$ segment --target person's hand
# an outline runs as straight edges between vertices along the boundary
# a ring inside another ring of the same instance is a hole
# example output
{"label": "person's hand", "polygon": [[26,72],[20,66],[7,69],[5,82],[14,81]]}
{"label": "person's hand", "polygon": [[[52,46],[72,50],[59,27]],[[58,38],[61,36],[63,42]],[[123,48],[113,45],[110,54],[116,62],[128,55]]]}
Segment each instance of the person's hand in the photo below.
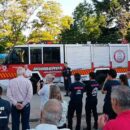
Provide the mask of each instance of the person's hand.
{"label": "person's hand", "polygon": [[98,117],[98,127],[102,129],[106,124],[108,121],[108,116],[105,114],[101,115]]}
{"label": "person's hand", "polygon": [[24,106],[22,105],[24,104],[18,103],[17,102],[16,107],[18,110],[22,110]]}
{"label": "person's hand", "polygon": [[40,84],[41,86],[40,81],[38,81],[37,84],[37,88],[41,89],[40,88]]}

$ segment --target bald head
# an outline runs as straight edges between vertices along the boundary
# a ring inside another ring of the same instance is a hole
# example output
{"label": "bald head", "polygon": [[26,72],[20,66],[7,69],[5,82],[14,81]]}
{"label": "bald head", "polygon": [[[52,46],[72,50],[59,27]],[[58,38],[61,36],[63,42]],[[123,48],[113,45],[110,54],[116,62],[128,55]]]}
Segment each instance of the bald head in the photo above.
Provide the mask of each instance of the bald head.
{"label": "bald head", "polygon": [[59,121],[61,118],[62,112],[62,108],[61,104],[58,100],[54,99],[52,99],[48,100],[48,101],[44,106],[42,113],[44,113],[41,115],[43,115],[42,119],[44,123],[52,124],[57,125]]}

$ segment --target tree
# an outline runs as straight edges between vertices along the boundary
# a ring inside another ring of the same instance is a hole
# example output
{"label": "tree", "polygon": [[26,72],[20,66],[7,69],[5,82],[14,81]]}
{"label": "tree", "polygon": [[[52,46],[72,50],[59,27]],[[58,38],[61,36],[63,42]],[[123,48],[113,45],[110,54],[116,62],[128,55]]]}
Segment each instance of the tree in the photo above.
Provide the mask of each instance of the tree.
{"label": "tree", "polygon": [[[79,4],[75,9],[73,14],[74,22],[73,26],[71,26],[70,32],[69,30],[65,31],[62,35],[63,41],[66,39],[68,43],[69,39],[67,38],[73,39],[73,42],[84,43],[86,43],[88,41],[96,41],[101,34],[102,33],[100,28],[105,26],[106,24],[106,16],[102,14],[99,15],[95,14],[94,9],[92,5],[87,3],[85,0],[84,2]],[[70,35],[71,34],[73,35]]]}
{"label": "tree", "polygon": [[[44,0],[1,0],[0,3],[0,28],[1,26],[0,35],[0,44],[6,47],[10,47],[17,44],[24,44],[30,41],[33,42],[40,42],[44,40],[52,40],[60,38],[58,36],[61,31],[61,30],[68,29],[73,21],[71,17],[62,15],[62,12],[59,4],[53,1],[49,1],[45,2]],[[24,34],[28,34],[28,37]]]}
{"label": "tree", "polygon": [[41,5],[41,9],[38,13],[37,15],[39,19],[39,21],[38,21],[34,24],[34,28],[29,38],[29,41],[34,42],[40,42],[46,40],[55,40],[59,39],[58,35],[60,34],[62,30],[69,29],[71,24],[72,24],[73,20],[72,18],[68,16],[64,16],[62,15],[62,11],[60,7],[60,4],[53,1],[49,1],[45,2],[45,3]]}
{"label": "tree", "polygon": [[33,16],[38,7],[43,3],[42,0],[18,0],[1,0],[0,3],[0,8],[1,6],[0,13],[0,28],[1,26],[0,35],[0,43],[5,45],[5,47],[8,46],[12,46],[18,44],[24,44],[25,40],[26,42],[26,38],[23,34],[23,31],[29,28],[29,24],[33,23],[33,19],[31,22],[31,19]]}
{"label": "tree", "polygon": [[[120,39],[125,39],[125,38],[127,34],[130,17],[130,4],[129,0],[106,0],[100,1],[96,0],[92,0],[95,6],[96,13],[99,14],[105,14],[107,19],[107,24],[106,28],[109,29],[115,27],[113,28],[118,28],[118,34],[117,32],[113,32],[113,34],[117,34],[119,39],[122,38]],[[116,40],[118,40],[117,38]]]}

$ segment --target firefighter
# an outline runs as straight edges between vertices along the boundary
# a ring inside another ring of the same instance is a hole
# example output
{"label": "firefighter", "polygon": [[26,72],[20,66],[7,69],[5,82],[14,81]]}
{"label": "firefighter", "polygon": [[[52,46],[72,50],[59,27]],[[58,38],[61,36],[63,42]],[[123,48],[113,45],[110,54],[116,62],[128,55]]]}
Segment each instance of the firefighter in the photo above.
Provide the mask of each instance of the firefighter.
{"label": "firefighter", "polygon": [[81,78],[80,74],[76,73],[74,76],[75,82],[71,84],[70,90],[71,92],[70,96],[70,100],[68,108],[68,128],[70,128],[72,130],[72,124],[73,126],[72,121],[72,120],[75,110],[76,112],[77,121],[76,130],[80,130],[81,121],[82,109],[82,102],[83,94],[85,87],[85,85],[84,84],[80,82],[80,78]]}
{"label": "firefighter", "polygon": [[94,128],[96,129],[98,128],[97,123],[98,118],[97,109],[97,94],[99,86],[99,85],[95,79],[95,74],[94,72],[90,72],[89,75],[89,79],[91,79],[87,82],[86,87],[86,96],[87,94],[86,101],[85,109],[86,113],[86,116],[87,130],[91,130],[91,112],[93,112],[94,120]]}
{"label": "firefighter", "polygon": [[103,113],[108,115],[109,119],[115,119],[117,115],[116,114],[113,110],[111,102],[111,94],[112,88],[117,86],[117,88],[120,84],[120,82],[116,79],[117,73],[114,69],[110,69],[107,74],[106,81],[105,79],[104,85],[102,89],[102,93],[105,94],[104,102],[103,109]]}
{"label": "firefighter", "polygon": [[69,90],[71,83],[71,69],[69,68],[67,63],[65,61],[64,68],[62,73],[64,80],[64,84],[66,92],[66,95],[64,96],[68,96],[69,92]]}

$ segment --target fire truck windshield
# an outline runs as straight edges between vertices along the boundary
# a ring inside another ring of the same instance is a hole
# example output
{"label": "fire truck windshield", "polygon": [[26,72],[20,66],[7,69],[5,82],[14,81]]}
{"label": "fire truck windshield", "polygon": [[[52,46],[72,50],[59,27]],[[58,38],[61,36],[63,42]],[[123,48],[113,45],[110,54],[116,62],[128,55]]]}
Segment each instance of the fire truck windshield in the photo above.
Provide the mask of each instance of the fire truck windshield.
{"label": "fire truck windshield", "polygon": [[5,64],[28,64],[28,48],[26,47],[14,47],[12,51],[10,52],[5,61]]}
{"label": "fire truck windshield", "polygon": [[60,58],[61,60],[60,53],[60,47],[29,47],[31,48],[27,47],[22,47],[18,46],[20,47],[14,47],[10,52],[6,58],[5,62],[2,64],[9,64],[7,65],[12,64],[35,64],[50,63],[60,63]]}

